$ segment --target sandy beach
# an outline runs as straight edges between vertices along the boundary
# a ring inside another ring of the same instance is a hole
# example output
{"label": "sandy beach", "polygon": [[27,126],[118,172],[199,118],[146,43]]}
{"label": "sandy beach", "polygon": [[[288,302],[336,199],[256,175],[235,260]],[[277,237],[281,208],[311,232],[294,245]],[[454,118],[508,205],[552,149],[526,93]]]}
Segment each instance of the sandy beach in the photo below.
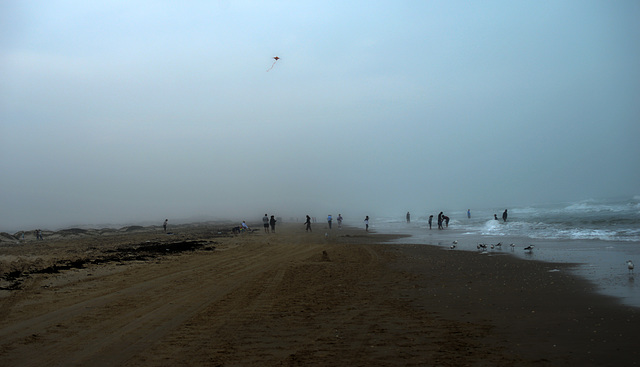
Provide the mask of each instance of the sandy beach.
{"label": "sandy beach", "polygon": [[28,240],[19,244],[5,239],[0,244],[0,365],[7,366],[513,366],[632,366],[640,364],[638,327],[640,310],[595,293],[592,284],[567,272],[568,265],[521,260],[510,256],[487,256],[417,244],[383,243],[393,236],[368,233],[361,229],[325,230],[318,224],[312,233],[305,233],[302,223],[278,225],[277,233],[265,234],[260,226],[256,232],[233,235],[230,224],[210,223],[170,227],[171,235],[153,227],[132,227],[118,231],[74,230],[45,234],[45,241]]}

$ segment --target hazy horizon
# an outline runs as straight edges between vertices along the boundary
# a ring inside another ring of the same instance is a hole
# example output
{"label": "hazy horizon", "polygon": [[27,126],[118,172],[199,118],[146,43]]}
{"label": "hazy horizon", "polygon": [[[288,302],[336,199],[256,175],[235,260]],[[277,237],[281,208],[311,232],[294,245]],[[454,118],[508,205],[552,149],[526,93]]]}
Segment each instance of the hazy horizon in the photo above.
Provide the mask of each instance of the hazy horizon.
{"label": "hazy horizon", "polygon": [[[395,215],[410,212],[496,208],[640,195],[640,3],[636,1],[470,2],[456,1],[408,2],[268,2],[234,1],[174,3],[141,2],[23,1],[0,2],[0,231],[57,228],[87,224],[152,222],[197,217],[257,220],[265,213],[287,217],[345,215],[349,217]],[[268,73],[276,55],[280,58]]]}

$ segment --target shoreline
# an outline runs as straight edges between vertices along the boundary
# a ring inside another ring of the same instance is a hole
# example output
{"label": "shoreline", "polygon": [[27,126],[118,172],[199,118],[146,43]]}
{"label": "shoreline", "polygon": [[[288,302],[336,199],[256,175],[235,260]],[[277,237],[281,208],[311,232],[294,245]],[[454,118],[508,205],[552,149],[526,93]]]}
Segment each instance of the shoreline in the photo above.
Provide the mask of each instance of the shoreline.
{"label": "shoreline", "polygon": [[[452,241],[457,240],[456,251],[468,251],[489,256],[510,255],[523,260],[532,260],[548,262],[556,264],[572,264],[570,271],[576,275],[594,283],[599,294],[616,297],[626,305],[640,308],[640,286],[635,281],[635,274],[628,272],[626,260],[633,260],[640,256],[640,243],[625,241],[582,240],[560,239],[532,238],[521,236],[500,236],[472,233],[456,228],[450,228],[446,230],[425,230],[421,228],[411,228],[393,227],[385,229],[385,233],[405,233],[410,234],[411,238],[401,241],[414,244],[429,243],[435,246],[447,249],[452,245]],[[488,246],[487,251],[480,251],[476,248],[478,243],[484,243]],[[527,245],[534,245],[533,251],[529,252],[522,250]],[[501,248],[490,249],[490,245],[502,242]],[[511,242],[515,244],[515,248],[510,247]]]}
{"label": "shoreline", "polygon": [[[510,256],[480,256],[472,252],[444,250],[436,245],[403,244],[398,235],[371,233],[350,227],[329,232],[321,228],[307,234],[300,223],[284,223],[271,235],[258,231],[235,236],[214,225],[193,226],[169,235],[153,232],[134,232],[120,235],[79,237],[34,242],[30,253],[36,263],[45,264],[44,254],[51,254],[50,261],[98,259],[105,254],[121,254],[110,262],[85,262],[83,266],[54,273],[34,273],[25,278],[19,289],[2,291],[0,299],[0,363],[8,365],[28,365],[46,361],[54,366],[72,364],[157,366],[171,364],[212,365],[337,365],[342,366],[399,365],[600,366],[616,364],[638,365],[636,326],[640,320],[640,311],[594,292],[593,284],[566,271],[569,265],[523,260]],[[170,254],[130,252],[151,246],[166,251],[170,244],[201,243],[200,247]],[[1,245],[2,257],[19,246]],[[34,357],[33,349],[47,351]]]}

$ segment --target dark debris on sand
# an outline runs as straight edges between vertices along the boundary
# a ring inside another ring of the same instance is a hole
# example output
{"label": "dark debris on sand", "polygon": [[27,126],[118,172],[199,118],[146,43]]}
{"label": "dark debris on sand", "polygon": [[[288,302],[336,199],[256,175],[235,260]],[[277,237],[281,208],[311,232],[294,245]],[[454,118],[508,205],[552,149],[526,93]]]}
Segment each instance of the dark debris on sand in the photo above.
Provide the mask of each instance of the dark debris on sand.
{"label": "dark debris on sand", "polygon": [[42,262],[35,262],[27,264],[18,261],[3,267],[0,277],[0,290],[19,290],[24,280],[34,274],[54,274],[73,269],[82,269],[89,265],[95,265],[113,263],[123,263],[129,261],[150,261],[162,256],[197,250],[211,251],[215,249],[216,241],[204,240],[178,240],[174,242],[146,242],[133,245],[127,245],[104,251],[89,257],[80,257],[72,259],[57,260],[52,265],[46,265]]}

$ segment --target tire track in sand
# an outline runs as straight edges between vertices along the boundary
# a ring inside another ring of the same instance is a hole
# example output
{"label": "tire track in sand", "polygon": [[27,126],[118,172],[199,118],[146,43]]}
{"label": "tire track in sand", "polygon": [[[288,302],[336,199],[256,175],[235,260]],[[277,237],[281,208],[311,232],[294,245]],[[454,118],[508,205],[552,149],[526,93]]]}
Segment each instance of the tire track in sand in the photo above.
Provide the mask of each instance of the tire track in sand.
{"label": "tire track in sand", "polygon": [[[366,290],[366,285],[357,285],[364,268],[370,269],[380,266],[379,252],[367,246],[351,245],[350,251],[341,257],[340,249],[332,246],[329,252],[332,261],[320,261],[324,246],[316,246],[311,257],[280,266],[255,278],[250,284],[228,295],[224,302],[217,303],[168,337],[162,342],[179,350],[182,358],[178,363],[248,365],[286,365],[307,357],[333,353],[337,349],[347,349],[354,353],[367,354],[371,341],[371,324],[375,324],[376,320],[371,320],[365,308],[353,307],[353,304],[380,304],[387,294],[373,294]],[[162,361],[175,360],[175,356],[167,354],[164,349],[156,345],[154,349],[149,349],[132,361],[131,365],[163,365]],[[358,330],[356,337],[345,333],[345,324]],[[319,308],[315,301],[321,297],[324,305]],[[356,252],[358,257],[349,257]]]}
{"label": "tire track in sand", "polygon": [[[255,247],[252,251],[247,251],[238,256],[231,249],[218,259],[208,255],[198,259],[198,253],[189,259],[188,268],[168,274],[144,279],[145,274],[134,284],[96,298],[77,303],[12,325],[0,330],[0,346],[4,355],[0,360],[26,366],[51,365],[117,365],[157,342],[172,330],[178,327],[210,304],[221,299],[241,286],[268,271],[275,265],[290,258],[301,256],[314,250],[307,246],[274,253],[276,249]],[[217,273],[228,274],[221,279],[209,275]],[[39,354],[35,355],[28,352],[38,345]],[[172,284],[179,284],[175,289]]]}

